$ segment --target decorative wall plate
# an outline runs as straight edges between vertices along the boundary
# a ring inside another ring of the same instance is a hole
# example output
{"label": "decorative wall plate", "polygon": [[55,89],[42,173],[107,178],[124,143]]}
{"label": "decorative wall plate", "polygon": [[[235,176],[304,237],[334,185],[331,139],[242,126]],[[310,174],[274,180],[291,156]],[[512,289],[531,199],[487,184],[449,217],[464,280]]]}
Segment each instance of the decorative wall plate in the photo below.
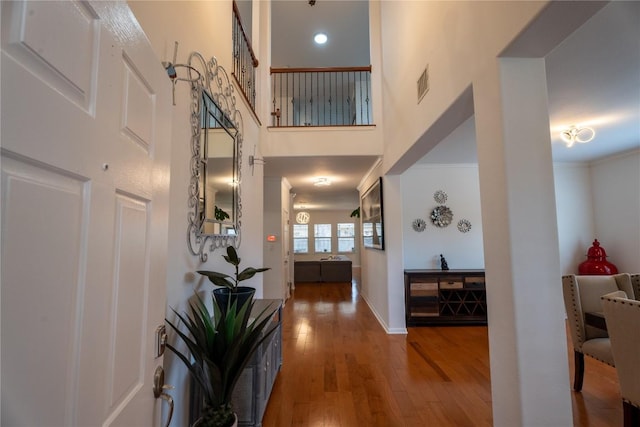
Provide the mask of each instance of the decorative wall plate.
{"label": "decorative wall plate", "polygon": [[438,227],[447,227],[451,223],[453,216],[451,209],[446,206],[442,205],[443,206],[438,206],[432,210],[431,215],[431,220],[434,225]]}
{"label": "decorative wall plate", "polygon": [[447,195],[444,191],[440,190],[439,190],[434,193],[434,199],[437,203],[442,204],[444,204],[447,200],[448,196]]}
{"label": "decorative wall plate", "polygon": [[413,229],[417,232],[421,232],[425,230],[426,226],[426,221],[422,219],[415,219],[412,224]]}
{"label": "decorative wall plate", "polygon": [[461,219],[458,223],[457,226],[458,230],[463,233],[469,232],[471,228],[471,224],[469,220],[465,219]]}

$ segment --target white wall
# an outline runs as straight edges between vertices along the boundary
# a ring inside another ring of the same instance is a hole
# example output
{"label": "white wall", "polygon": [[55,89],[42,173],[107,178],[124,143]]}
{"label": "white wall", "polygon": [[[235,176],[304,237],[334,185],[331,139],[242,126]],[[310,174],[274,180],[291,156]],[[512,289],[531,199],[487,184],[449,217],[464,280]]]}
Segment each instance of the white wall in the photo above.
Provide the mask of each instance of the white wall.
{"label": "white wall", "polygon": [[[167,271],[167,305],[182,312],[195,289],[208,292],[212,289],[212,285],[194,272],[198,270],[216,270],[230,272],[229,265],[224,262],[221,249],[211,253],[207,262],[202,263],[187,251],[186,235],[188,207],[187,200],[190,172],[189,163],[191,155],[190,100],[189,83],[177,82],[175,89],[176,104],[173,108],[173,117],[169,227],[169,245]],[[162,61],[172,61],[175,40],[179,42],[177,63],[185,64],[191,51],[198,51],[207,59],[214,55],[230,74],[232,69],[231,38],[232,5],[230,1],[189,2],[179,1],[154,2],[130,1],[129,5],[148,37],[158,58]],[[241,111],[244,122],[243,136],[244,142],[243,151],[241,192],[242,202],[242,239],[239,250],[243,266],[261,266],[263,261],[262,182],[262,167],[256,167],[253,176],[247,164],[247,158],[258,141],[258,126],[238,95],[237,108]],[[188,426],[188,373],[180,361],[167,351],[165,357],[166,383],[176,387],[171,393],[176,403],[172,426]],[[263,278],[260,274],[244,283],[257,288],[256,295],[261,298]],[[185,70],[178,68],[178,77],[185,77]],[[173,316],[169,308],[166,316]]]}
{"label": "white wall", "polygon": [[620,272],[640,273],[640,150],[636,151],[594,163],[591,167],[591,184],[595,215],[595,236],[606,250],[608,260],[616,266]]}
{"label": "white wall", "polygon": [[[330,139],[336,143],[326,144],[326,134],[285,132],[282,150],[295,150],[289,155],[297,155],[295,144],[302,137],[322,142],[323,151],[335,154],[379,154],[384,141],[385,160],[360,187],[365,189],[378,177],[390,172],[400,173],[429,149],[415,144],[456,98],[473,83],[478,124],[479,156],[487,171],[484,175],[483,211],[492,212],[491,228],[484,227],[484,234],[497,237],[486,244],[494,260],[506,252],[501,265],[493,264],[494,276],[505,282],[510,267],[505,235],[509,231],[495,224],[501,219],[510,220],[504,193],[504,153],[501,108],[492,108],[497,77],[496,56],[548,2],[386,2],[371,3],[371,26],[373,78],[373,101],[376,130],[364,130]],[[206,57],[215,55],[227,69],[231,68],[231,2],[129,2],[160,59],[171,60],[175,40],[180,43],[178,62],[185,62],[189,51],[198,50]],[[211,289],[192,273],[198,269],[221,269],[226,266],[216,252],[204,266],[187,252],[184,233],[186,228],[189,148],[189,97],[187,83],[178,83],[173,117],[170,225],[167,292],[169,305],[181,310],[194,288]],[[364,249],[361,254],[362,276],[362,294],[388,331],[395,331],[402,320],[403,222],[389,220],[413,215],[403,213],[401,194],[404,180],[395,175],[384,178],[386,251]],[[269,144],[268,153],[275,156],[277,141],[264,126],[261,131],[244,106],[240,105],[244,119],[243,204],[241,257],[247,265],[261,265],[263,256],[262,185],[262,168],[257,167],[252,177],[246,159],[255,144],[260,156],[259,135]],[[623,186],[625,190],[634,192],[626,199],[611,192],[610,178],[620,168],[637,172],[637,157],[621,161],[611,170],[603,165],[594,165],[594,176],[598,176],[598,199],[619,206],[631,206],[628,213],[638,220],[637,186]],[[619,267],[633,268],[639,258],[631,240],[639,231],[634,224],[627,228],[598,220],[595,227],[604,242],[626,230],[631,237],[622,255],[610,244],[604,246]],[[268,30],[263,38],[254,21],[253,43],[259,57],[258,112],[264,124],[269,122],[269,98],[260,96],[268,86]],[[173,426],[186,425],[186,372],[167,355],[165,362],[169,383],[178,387],[173,391],[177,404]],[[415,103],[415,82],[427,62],[430,70],[430,91],[420,104]],[[508,407],[508,398],[494,396],[494,420],[497,424],[519,412]],[[268,2],[253,2],[253,16],[260,16],[259,24],[269,25]],[[262,295],[262,278],[259,274],[250,282]],[[512,343],[513,336],[507,336],[501,352]],[[356,136],[357,140],[351,146],[342,143]],[[514,359],[507,357],[502,359],[509,368]],[[526,406],[526,402],[516,402],[513,406]],[[380,42],[385,59],[382,64]],[[510,386],[517,387],[515,376]],[[516,218],[526,223],[527,217]],[[499,353],[492,350],[492,359]]]}
{"label": "white wall", "polygon": [[377,156],[382,153],[382,133],[379,127],[379,122],[375,121],[376,126],[346,127],[325,128],[321,127],[276,128],[278,127],[267,128],[264,134],[262,153],[265,157],[294,156],[317,156],[336,155],[345,156],[354,155],[363,156],[370,155]]}
{"label": "white wall", "polygon": [[262,241],[264,256],[264,261],[263,265],[272,269],[264,273],[265,285],[265,295],[269,298],[274,298],[278,293],[279,286],[284,280],[284,275],[281,267],[283,257],[281,240],[283,237],[281,227],[282,204],[281,193],[282,178],[265,177],[263,194],[265,202],[264,207],[263,224],[265,235],[274,235],[277,241],[269,242],[266,238]]}
{"label": "white wall", "polygon": [[[285,179],[278,177],[264,177],[264,232],[265,236],[263,240],[264,254],[264,266],[272,268],[264,273],[264,298],[286,299],[287,280],[284,261],[285,257],[285,240],[284,224],[289,215],[284,214],[289,211],[290,191],[290,185]],[[266,236],[275,235],[275,241],[267,241]]]}
{"label": "white wall", "polygon": [[[561,272],[565,274],[578,274],[578,265],[586,260],[586,254],[594,239],[598,238],[608,255],[608,260],[616,265],[621,272],[640,272],[640,152],[636,151],[594,162],[578,164],[554,163],[554,175]],[[440,268],[438,255],[442,252],[447,260],[450,268],[484,268],[484,256],[482,246],[482,232],[477,165],[415,165],[402,175],[404,268]],[[454,220],[451,226],[441,229],[432,225],[429,219],[429,213],[437,204],[433,199],[433,192],[443,189],[449,196],[446,204],[454,212]],[[465,234],[458,232],[456,225],[460,218],[470,219],[472,226],[471,231]],[[415,232],[410,224],[417,218],[426,219],[427,229],[421,233]]]}
{"label": "white wall", "polygon": [[[384,130],[385,172],[410,152],[414,144],[442,113],[469,85],[475,75],[482,73],[488,62],[493,62],[498,54],[545,5],[545,1],[519,2],[479,2],[475,1],[437,2],[381,1],[382,28],[383,80],[384,93],[383,114],[387,125]],[[421,102],[417,103],[416,82],[427,64],[429,65],[430,89]],[[407,168],[423,155],[424,151],[405,160]]]}
{"label": "white wall", "polygon": [[[388,218],[393,217],[388,214],[389,204],[385,202],[386,188],[383,181],[383,211],[384,237],[385,251],[371,248],[364,248],[360,242],[361,251],[360,255],[361,271],[361,286],[360,291],[361,295],[370,307],[381,324],[385,329],[389,329],[389,305],[388,294],[389,284],[387,280],[387,264],[386,253],[389,249],[388,237],[393,229],[390,229]],[[361,194],[369,188],[381,175],[381,163],[377,163],[379,164],[371,171],[370,175],[361,182],[359,188]]]}
{"label": "white wall", "polygon": [[[415,165],[402,175],[402,198],[403,210],[402,215],[404,258],[404,269],[440,269],[439,255],[443,254],[450,269],[484,269],[483,241],[478,173],[477,165]],[[449,195],[445,204],[453,211],[453,221],[448,227],[440,228],[432,224],[430,217],[432,209],[438,205],[433,196],[439,189]],[[416,232],[412,227],[413,220],[421,218],[427,222],[426,229],[422,232]],[[465,233],[458,231],[457,224],[462,218],[471,222],[471,230]]]}
{"label": "white wall", "polygon": [[607,260],[615,265],[619,272],[627,272],[634,273],[640,271],[640,150],[631,152],[597,161],[590,164],[554,164],[554,171],[561,269],[562,274],[577,274],[579,265],[586,260],[587,251],[592,245],[594,239],[598,239],[607,254]]}
{"label": "white wall", "polygon": [[[272,97],[266,96],[260,101],[260,110],[263,120],[261,153],[266,157],[274,156],[370,155],[379,156],[383,151],[383,124],[384,110],[383,88],[384,84],[381,45],[382,39],[380,23],[380,1],[370,1],[369,8],[370,56],[372,69],[371,74],[371,92],[372,126],[325,128],[278,128],[270,127],[273,121],[270,115],[272,108]],[[271,84],[269,72],[270,60],[269,55],[265,55],[264,61],[265,67],[260,73],[259,86],[264,89],[264,93],[268,93]],[[265,52],[270,50],[270,35],[263,37],[261,47]],[[270,25],[270,15],[265,7],[261,20]],[[269,4],[269,0],[263,0],[259,3]]]}
{"label": "white wall", "polygon": [[[385,137],[382,175],[401,175],[416,161],[470,115],[457,114],[457,108],[449,109],[471,88],[477,136],[484,254],[487,273],[493,407],[495,426],[528,425],[571,425],[571,408],[566,360],[566,339],[563,332],[564,313],[559,282],[560,270],[548,118],[546,110],[546,85],[543,60],[515,58],[539,58],[558,44],[602,5],[567,2],[381,2],[382,14]],[[427,63],[430,71],[430,92],[417,104],[416,82]],[[403,273],[391,259],[395,254],[388,253],[389,279]],[[509,52],[514,58],[498,58],[517,37],[532,42],[517,44]],[[565,18],[562,26],[544,25],[551,16]],[[368,263],[366,272],[363,254],[363,276],[373,274],[376,266]],[[428,140],[435,124],[444,135]],[[534,18],[537,24],[529,31],[523,31]],[[545,317],[540,319],[539,310],[545,308]],[[526,49],[535,46],[537,55]],[[583,9],[577,15],[572,9]]]}
{"label": "white wall", "polygon": [[[382,291],[386,292],[386,309],[387,317],[380,319],[388,333],[395,333],[406,334],[404,298],[404,279],[403,274],[397,274],[403,270],[403,255],[404,251],[402,239],[402,223],[393,219],[403,217],[402,184],[400,175],[386,175],[383,179],[384,227],[385,241],[385,252],[384,257],[376,262],[382,263],[382,259],[387,261],[384,270],[385,276],[379,276],[384,279],[384,285],[377,283],[381,288],[375,292],[376,297]],[[380,267],[380,274],[383,274],[383,267]],[[378,312],[373,305],[374,314]]]}
{"label": "white wall", "polygon": [[586,254],[595,236],[594,211],[589,170],[588,164],[554,164],[554,175],[558,230],[560,261],[561,270],[562,274],[577,274],[579,264],[586,260]]}

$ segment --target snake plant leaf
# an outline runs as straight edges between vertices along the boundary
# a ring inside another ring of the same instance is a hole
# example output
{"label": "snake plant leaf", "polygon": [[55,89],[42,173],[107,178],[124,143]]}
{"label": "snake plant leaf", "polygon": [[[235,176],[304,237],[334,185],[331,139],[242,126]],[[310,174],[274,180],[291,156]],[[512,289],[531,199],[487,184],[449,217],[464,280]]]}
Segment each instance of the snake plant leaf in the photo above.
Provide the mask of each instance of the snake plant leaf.
{"label": "snake plant leaf", "polygon": [[[166,346],[184,363],[203,395],[207,417],[214,414],[221,415],[224,411],[229,411],[232,394],[239,378],[261,344],[273,334],[278,325],[271,320],[277,308],[267,307],[253,317],[254,302],[251,298],[239,308],[237,300],[227,302],[226,310],[222,310],[216,299],[212,297],[213,311],[210,311],[197,293],[194,301],[190,303],[188,311],[182,314],[172,309],[176,316],[177,323],[166,320],[179,339],[186,345],[187,351],[182,351],[169,342]],[[179,322],[185,326],[185,331],[178,327]]]}

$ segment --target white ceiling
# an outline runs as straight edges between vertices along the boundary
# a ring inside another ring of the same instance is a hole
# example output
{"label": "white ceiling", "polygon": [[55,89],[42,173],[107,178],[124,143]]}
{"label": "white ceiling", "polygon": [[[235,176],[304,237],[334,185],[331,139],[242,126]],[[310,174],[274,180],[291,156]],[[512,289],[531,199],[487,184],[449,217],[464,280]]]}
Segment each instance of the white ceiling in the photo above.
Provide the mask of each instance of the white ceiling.
{"label": "white ceiling", "polygon": [[[366,66],[370,65],[369,53],[368,0],[347,1],[319,0],[311,7],[306,0],[285,1],[277,0],[272,1],[272,40],[271,67],[343,67]],[[318,31],[328,35],[328,42],[321,46],[313,44],[313,37]]]}
{"label": "white ceiling", "polygon": [[[551,139],[554,162],[588,162],[623,152],[640,148],[640,2],[612,2],[576,31],[546,57]],[[272,22],[274,30],[272,37],[272,59],[274,67],[283,66],[300,67],[369,65],[368,23],[366,1],[334,1],[318,0],[313,7],[305,1],[279,1],[272,1]],[[358,204],[357,184],[377,159],[373,158],[308,157],[304,158],[268,158],[265,167],[265,176],[284,176],[289,181],[296,196],[294,202],[297,206],[302,199],[308,209],[348,209]],[[422,159],[419,163],[475,163],[476,157],[474,121],[472,117],[452,133]],[[569,150],[559,138],[559,131],[571,125],[590,126],[597,132],[594,140],[587,144],[577,144]],[[344,177],[340,183],[327,188],[316,188],[310,182],[311,175],[321,172],[323,176]],[[312,35],[321,30],[328,34],[330,42],[319,50],[311,44]],[[356,46],[346,42],[352,38],[359,41]]]}
{"label": "white ceiling", "polygon": [[[640,2],[627,2],[612,2],[575,32],[546,57],[550,123],[554,162],[585,162],[605,157],[620,152],[640,147]],[[592,127],[596,133],[594,140],[586,144],[579,144],[569,149],[559,140],[559,131],[573,124]]]}
{"label": "white ceiling", "polygon": [[[359,206],[359,194],[356,187],[365,174],[377,160],[377,157],[369,156],[333,156],[331,157],[307,157],[267,158],[265,166],[265,176],[285,176],[292,187],[292,192],[296,194],[294,204],[296,208],[313,209],[346,209],[353,210]],[[319,187],[313,186],[315,177],[327,177],[333,183],[329,186]]]}

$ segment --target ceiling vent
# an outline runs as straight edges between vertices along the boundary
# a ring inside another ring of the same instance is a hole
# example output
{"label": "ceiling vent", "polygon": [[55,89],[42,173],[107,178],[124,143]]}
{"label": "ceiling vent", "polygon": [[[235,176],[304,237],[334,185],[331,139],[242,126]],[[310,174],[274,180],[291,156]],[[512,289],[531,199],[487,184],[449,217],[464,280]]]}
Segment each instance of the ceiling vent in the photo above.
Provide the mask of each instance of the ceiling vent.
{"label": "ceiling vent", "polygon": [[417,90],[418,102],[419,104],[425,95],[429,90],[428,64],[417,81]]}

